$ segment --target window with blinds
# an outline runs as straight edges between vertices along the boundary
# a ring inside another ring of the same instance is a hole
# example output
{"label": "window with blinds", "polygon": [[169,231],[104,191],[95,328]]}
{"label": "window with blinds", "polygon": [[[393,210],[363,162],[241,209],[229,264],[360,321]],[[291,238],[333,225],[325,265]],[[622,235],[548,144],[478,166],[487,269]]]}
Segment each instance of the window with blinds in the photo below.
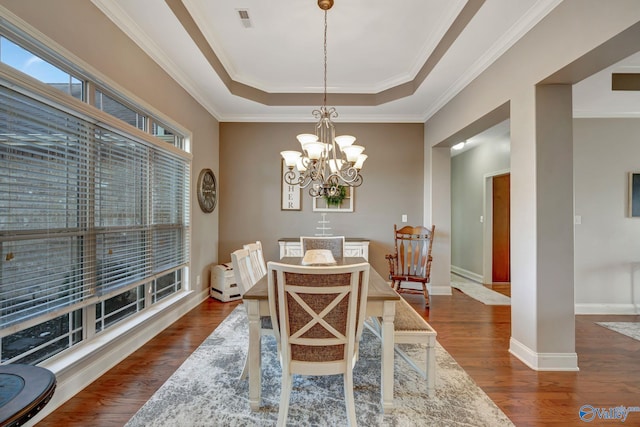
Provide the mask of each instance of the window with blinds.
{"label": "window with blinds", "polygon": [[0,330],[35,319],[47,320],[100,301],[109,300],[131,289],[137,295],[137,286],[147,283],[151,286],[159,278],[174,277],[173,289],[180,289],[181,275],[174,272],[188,263],[188,218],[190,161],[162,147],[139,140],[123,131],[102,127],[80,115],[75,115],[0,85]]}
{"label": "window with blinds", "polygon": [[38,363],[79,343],[92,340],[96,335],[184,289],[189,259],[189,193],[190,159],[185,131],[179,131],[168,119],[114,87],[106,86],[104,78],[95,75],[49,48],[47,40],[26,32],[9,19],[1,19],[0,25],[0,196],[0,363]]}

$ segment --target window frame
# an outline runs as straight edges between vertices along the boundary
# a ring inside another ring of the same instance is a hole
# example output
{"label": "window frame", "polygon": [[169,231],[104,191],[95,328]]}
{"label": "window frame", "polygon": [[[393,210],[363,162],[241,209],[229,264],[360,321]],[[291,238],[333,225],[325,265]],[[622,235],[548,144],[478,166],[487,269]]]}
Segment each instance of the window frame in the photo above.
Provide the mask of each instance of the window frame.
{"label": "window frame", "polygon": [[[157,289],[157,279],[171,273],[181,281],[174,294],[190,291],[189,278],[191,259],[191,205],[190,200],[192,155],[190,151],[191,133],[134,97],[114,84],[105,84],[105,78],[95,78],[95,73],[90,71],[90,67],[84,65],[89,71],[78,73],[84,66],[77,58],[65,59],[47,48],[27,35],[17,35],[15,28],[3,21],[0,25],[0,36],[7,36],[13,42],[55,65],[83,82],[83,101],[48,85],[5,64],[0,63],[0,83],[22,94],[117,133],[125,133],[141,143],[183,159],[187,164],[188,175],[185,179],[186,186],[183,200],[184,220],[182,229],[185,234],[183,241],[186,253],[186,263],[168,270],[152,274],[136,282],[98,296],[97,295],[63,309],[47,313],[12,326],[0,330],[0,344],[2,338],[37,325],[57,317],[82,309],[83,329],[81,343],[88,342],[95,334],[95,305],[116,295],[144,285],[147,297],[143,308],[137,313],[123,318],[121,322],[126,322],[160,302],[164,304],[171,299],[165,297],[152,301],[150,295],[153,289]],[[89,102],[95,99],[95,88],[127,106],[132,106],[135,111],[143,114],[146,119],[145,130],[139,129],[93,106]],[[173,133],[174,145],[151,134],[154,122]],[[77,330],[73,329],[68,334],[77,334]]]}

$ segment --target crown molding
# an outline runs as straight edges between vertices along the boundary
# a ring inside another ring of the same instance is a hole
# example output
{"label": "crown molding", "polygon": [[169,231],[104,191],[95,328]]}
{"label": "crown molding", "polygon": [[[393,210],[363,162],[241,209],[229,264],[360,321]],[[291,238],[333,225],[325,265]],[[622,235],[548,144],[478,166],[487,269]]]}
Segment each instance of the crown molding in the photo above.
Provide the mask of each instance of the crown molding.
{"label": "crown molding", "polygon": [[564,0],[539,0],[535,5],[531,7],[527,13],[496,41],[486,53],[481,57],[458,79],[423,113],[422,117],[425,122],[450,101],[484,71],[509,49],[515,45],[522,37]]}
{"label": "crown molding", "polygon": [[[222,123],[226,122],[263,123],[316,123],[317,121],[313,117],[309,118],[309,115],[279,114],[263,114],[243,115],[226,115],[218,120]],[[341,115],[341,120],[333,123],[338,126],[342,124],[353,123],[415,123],[424,124],[424,120],[419,116],[403,115],[367,115],[356,114],[352,115]]]}
{"label": "crown molding", "polygon": [[[408,123],[425,122],[449,102],[533,27],[563,0],[538,0],[523,17],[490,48],[488,52],[476,61],[460,79],[456,80],[427,110],[406,116],[391,116],[359,115],[348,118],[352,122],[404,122]],[[306,121],[298,116],[276,114],[225,114],[216,106],[206,99],[197,88],[197,83],[191,80],[160,48],[153,40],[146,36],[136,23],[115,2],[104,0],[90,0],[145,52],[155,61],[218,121],[241,121],[245,122],[258,121],[291,121],[295,122]],[[375,94],[357,93],[352,92],[331,92],[349,98],[354,98],[355,103],[343,105],[360,106],[371,105],[371,98],[376,99]],[[311,101],[306,104],[306,95],[315,100],[317,93],[308,88],[309,92],[299,92],[292,94],[281,93],[283,96],[294,95],[301,105],[314,105],[318,102]],[[189,11],[200,10],[191,0],[183,0]],[[413,66],[409,74],[416,75],[421,71],[416,69],[425,65],[418,62]],[[224,67],[229,67],[229,61],[223,57],[217,57]],[[211,47],[215,47],[210,34],[203,34]],[[401,94],[397,99],[413,95],[414,91]],[[384,88],[395,83],[390,81],[383,83]],[[463,7],[466,2],[460,0],[458,7]],[[247,91],[251,92],[252,87],[246,86]],[[453,19],[460,15],[459,9]],[[226,68],[228,73],[234,71]],[[387,89],[391,91],[398,86]],[[253,101],[260,102],[257,98]]]}
{"label": "crown molding", "polygon": [[197,88],[197,84],[184,73],[180,69],[171,58],[164,54],[163,50],[150,38],[142,31],[134,20],[116,3],[111,1],[95,0],[91,0],[93,4],[97,7],[146,53],[173,79],[182,87],[215,118],[219,120],[221,116],[220,113],[215,106],[210,104]]}

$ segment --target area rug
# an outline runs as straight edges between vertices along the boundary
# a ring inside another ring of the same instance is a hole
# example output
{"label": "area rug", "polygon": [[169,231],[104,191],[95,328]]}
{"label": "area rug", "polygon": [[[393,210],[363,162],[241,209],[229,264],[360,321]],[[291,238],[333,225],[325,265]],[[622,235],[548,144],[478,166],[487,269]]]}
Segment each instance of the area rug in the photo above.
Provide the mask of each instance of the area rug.
{"label": "area rug", "polygon": [[599,325],[632,338],[640,341],[640,322],[595,322]]}
{"label": "area rug", "polygon": [[[248,381],[239,379],[244,363],[248,340],[247,319],[243,307],[239,305],[127,423],[125,427],[143,427],[166,426],[177,427],[214,426],[262,426],[275,425],[278,413],[281,375],[274,338],[270,336],[262,337],[263,354],[262,405],[259,411],[251,412],[248,401]],[[426,382],[400,358],[395,359],[395,409],[390,413],[382,415],[380,401],[380,341],[365,329],[360,347],[360,357],[354,371],[354,392],[358,424],[362,426],[492,426],[490,427],[514,425],[441,346],[437,346],[437,368],[436,395],[430,398],[426,395]],[[294,376],[294,385],[291,397],[288,424],[298,426],[340,426],[346,423],[342,376],[306,377]],[[425,348],[420,345],[403,345],[403,349],[422,363],[425,364]]]}
{"label": "area rug", "polygon": [[492,290],[480,284],[467,282],[452,281],[451,286],[459,290],[469,296],[487,305],[510,305],[510,298],[507,296]]}

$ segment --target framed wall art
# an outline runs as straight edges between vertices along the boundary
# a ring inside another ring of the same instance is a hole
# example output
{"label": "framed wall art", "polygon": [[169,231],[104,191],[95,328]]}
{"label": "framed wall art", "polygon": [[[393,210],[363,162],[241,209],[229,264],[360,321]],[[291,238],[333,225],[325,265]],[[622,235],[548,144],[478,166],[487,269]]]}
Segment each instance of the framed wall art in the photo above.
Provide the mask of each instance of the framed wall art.
{"label": "framed wall art", "polygon": [[[288,184],[284,179],[284,174],[289,170],[286,166],[283,158],[281,161],[281,210],[288,210],[301,211],[301,190],[300,186]],[[299,176],[298,172],[294,167],[294,171],[296,174],[296,178]]]}
{"label": "framed wall art", "polygon": [[323,197],[313,198],[313,212],[354,212],[354,198],[355,188],[344,185],[346,186],[341,186],[341,192],[334,197],[330,198]]}

